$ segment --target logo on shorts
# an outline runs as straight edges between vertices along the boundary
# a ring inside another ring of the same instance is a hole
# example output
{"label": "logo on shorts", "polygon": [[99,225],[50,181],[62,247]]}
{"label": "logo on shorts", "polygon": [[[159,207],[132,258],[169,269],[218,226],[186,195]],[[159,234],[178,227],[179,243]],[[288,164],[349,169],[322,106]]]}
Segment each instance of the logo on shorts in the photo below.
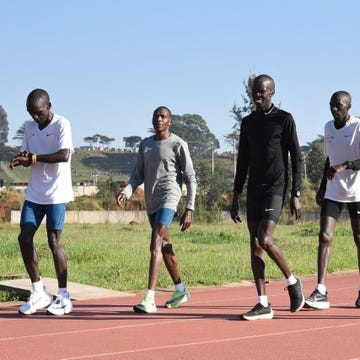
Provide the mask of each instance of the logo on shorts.
{"label": "logo on shorts", "polygon": [[360,214],[360,210],[357,210],[357,214]]}
{"label": "logo on shorts", "polygon": [[275,210],[276,209],[270,208],[265,208],[265,210],[263,211],[267,212]]}

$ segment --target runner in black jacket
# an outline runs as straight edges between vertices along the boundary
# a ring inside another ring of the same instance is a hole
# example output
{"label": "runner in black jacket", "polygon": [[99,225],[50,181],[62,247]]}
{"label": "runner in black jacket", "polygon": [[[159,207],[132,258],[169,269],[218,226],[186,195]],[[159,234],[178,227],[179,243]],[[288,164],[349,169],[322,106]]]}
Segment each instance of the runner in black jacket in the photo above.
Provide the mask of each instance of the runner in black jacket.
{"label": "runner in black jacket", "polygon": [[300,191],[301,181],[302,159],[297,136],[295,123],[291,114],[275,107],[272,103],[272,98],[275,92],[274,80],[269,76],[264,74],[255,78],[252,90],[253,99],[257,109],[242,120],[233,199],[230,214],[235,223],[241,222],[238,212],[238,199],[243,189],[248,174],[248,180],[246,204],[247,220],[251,243],[251,264],[258,295],[258,302],[253,309],[239,317],[246,320],[269,319],[273,318],[273,312],[267,298],[265,288],[265,264],[263,260],[264,250],[277,265],[285,276],[290,298],[290,310],[294,312],[300,310],[303,306],[305,301],[301,279],[293,275],[281,251],[273,241],[272,236],[280,217],[288,186],[288,156],[290,152],[292,173],[292,187],[290,203],[291,213],[298,221],[301,217]]}

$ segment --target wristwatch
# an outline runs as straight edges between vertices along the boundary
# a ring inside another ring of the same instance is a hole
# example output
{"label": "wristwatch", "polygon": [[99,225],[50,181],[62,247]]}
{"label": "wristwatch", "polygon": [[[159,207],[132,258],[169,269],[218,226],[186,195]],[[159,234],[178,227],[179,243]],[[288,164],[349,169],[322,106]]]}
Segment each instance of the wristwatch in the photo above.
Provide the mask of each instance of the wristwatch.
{"label": "wristwatch", "polygon": [[292,196],[296,197],[300,197],[301,196],[301,192],[298,190],[294,191],[294,189],[291,194],[292,194]]}
{"label": "wristwatch", "polygon": [[345,161],[344,163],[347,167],[347,169],[353,170],[353,162],[351,161]]}

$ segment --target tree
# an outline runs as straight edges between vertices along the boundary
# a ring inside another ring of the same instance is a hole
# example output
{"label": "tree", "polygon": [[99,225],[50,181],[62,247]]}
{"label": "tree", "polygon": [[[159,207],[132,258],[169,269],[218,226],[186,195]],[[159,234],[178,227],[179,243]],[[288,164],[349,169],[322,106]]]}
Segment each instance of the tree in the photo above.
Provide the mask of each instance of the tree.
{"label": "tree", "polygon": [[131,136],[127,137],[123,137],[123,140],[125,144],[125,148],[127,148],[134,152],[136,151],[142,139],[140,136]]}
{"label": "tree", "polygon": [[[211,154],[211,152],[220,147],[218,139],[212,134],[207,126],[205,121],[200,115],[194,114],[186,114],[182,115],[173,115],[170,130],[177,135],[187,142],[191,155],[194,159],[198,158],[202,156]],[[151,133],[155,130],[150,129]]]}
{"label": "tree", "polygon": [[305,161],[305,167],[306,171],[304,171],[306,177],[310,180],[312,184],[318,185],[322,179],[325,162],[326,158],[323,147],[324,139],[323,135],[319,135],[317,139],[310,143],[308,143],[309,147],[309,151],[302,154],[304,155]]}
{"label": "tree", "polygon": [[104,135],[98,135],[98,140],[99,144],[106,145],[107,145],[114,141],[116,139],[108,137]]}
{"label": "tree", "polygon": [[96,142],[97,144],[98,139],[96,136],[96,138],[93,136],[89,136],[84,138],[83,137],[83,141],[87,143],[88,143],[89,147],[92,147]]}
{"label": "tree", "polygon": [[251,91],[253,84],[253,82],[256,76],[255,74],[251,74],[248,78],[247,82],[243,81],[243,84],[245,88],[246,95],[241,95],[243,104],[244,105],[240,106],[234,104],[230,112],[232,118],[236,121],[232,128],[232,132],[224,136],[226,144],[227,143],[235,149],[239,148],[238,147],[238,143],[240,131],[241,122],[243,117],[251,112],[255,109],[255,105],[253,101]]}
{"label": "tree", "polygon": [[17,140],[21,143],[22,143],[24,136],[25,128],[27,123],[31,121],[32,120],[28,120],[24,122],[21,126],[16,132],[16,135],[11,139],[16,140]]}
{"label": "tree", "polygon": [[228,171],[225,167],[217,166],[216,173],[214,173],[211,165],[208,160],[202,159],[197,166],[196,171],[198,185],[197,189],[196,206],[196,215],[198,220],[201,221],[211,222],[220,220],[223,209],[228,206],[228,200],[226,194],[229,191],[230,183]]}
{"label": "tree", "polygon": [[4,146],[7,143],[8,139],[8,135],[9,129],[8,125],[7,114],[4,108],[0,105],[0,146]]}

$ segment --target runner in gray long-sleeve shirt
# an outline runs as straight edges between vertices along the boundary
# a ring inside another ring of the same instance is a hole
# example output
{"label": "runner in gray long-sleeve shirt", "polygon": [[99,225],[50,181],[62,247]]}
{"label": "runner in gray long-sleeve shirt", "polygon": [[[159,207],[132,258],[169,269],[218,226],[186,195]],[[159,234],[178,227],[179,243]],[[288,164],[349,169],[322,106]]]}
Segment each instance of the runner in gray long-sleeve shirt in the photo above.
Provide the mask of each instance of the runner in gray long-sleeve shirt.
{"label": "runner in gray long-sleeve shirt", "polygon": [[173,219],[182,194],[182,183],[184,182],[187,188],[186,209],[180,222],[182,232],[191,226],[193,212],[195,204],[196,186],[196,179],[191,157],[186,142],[176,135],[169,131],[172,119],[171,111],[167,107],[161,106],[154,110],[152,122],[155,131],[155,135],[142,140],[140,144],[137,162],[127,185],[117,196],[117,202],[120,207],[121,202],[129,198],[140,184],[144,183],[146,209],[152,229],[150,250],[151,254],[148,287],[146,294],[141,303],[134,306],[135,312],[153,313],[157,311],[155,300],[155,288],[163,259],[176,288],[170,300],[164,305],[169,308],[174,308],[189,300],[190,295],[181,281],[176,259],[170,240],[168,231]]}

